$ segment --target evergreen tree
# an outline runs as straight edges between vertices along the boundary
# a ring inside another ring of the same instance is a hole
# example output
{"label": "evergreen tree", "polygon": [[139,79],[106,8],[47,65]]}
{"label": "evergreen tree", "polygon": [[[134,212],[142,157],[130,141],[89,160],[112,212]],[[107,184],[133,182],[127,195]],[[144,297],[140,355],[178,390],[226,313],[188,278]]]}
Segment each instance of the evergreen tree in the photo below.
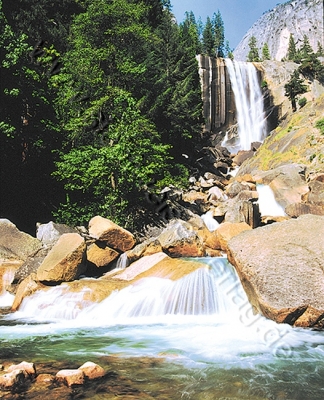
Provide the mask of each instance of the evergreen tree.
{"label": "evergreen tree", "polygon": [[298,54],[295,43],[294,38],[292,34],[290,34],[288,46],[287,56],[287,60],[294,61],[296,62],[298,58],[297,55]]}
{"label": "evergreen tree", "polygon": [[316,53],[317,57],[324,57],[324,50],[322,45],[320,41],[318,41],[317,46],[317,51]]}
{"label": "evergreen tree", "polygon": [[225,57],[229,58],[233,60],[234,58],[233,49],[231,48],[230,47],[228,39],[226,42],[225,49]]}
{"label": "evergreen tree", "polygon": [[306,35],[304,37],[303,43],[300,49],[300,65],[298,68],[299,72],[309,79],[316,79],[322,83],[324,83],[324,67],[318,58],[317,53],[315,53],[310,45],[309,41]]}
{"label": "evergreen tree", "polygon": [[293,111],[296,111],[297,107],[296,106],[296,100],[299,95],[304,93],[307,91],[307,87],[304,83],[303,79],[300,78],[300,74],[298,69],[296,69],[292,74],[288,83],[284,86],[285,90],[285,94],[291,102]]}
{"label": "evergreen tree", "polygon": [[256,36],[251,36],[248,43],[250,49],[248,54],[247,61],[252,62],[259,62],[260,60],[257,45],[257,41],[255,37]]}
{"label": "evergreen tree", "polygon": [[262,61],[268,60],[272,59],[271,58],[268,45],[266,42],[262,48]]}
{"label": "evergreen tree", "polygon": [[215,53],[216,57],[224,57],[225,52],[224,45],[225,38],[224,31],[224,25],[220,11],[218,9],[218,12],[213,14],[212,22],[214,35],[214,39]]}
{"label": "evergreen tree", "polygon": [[214,35],[212,21],[211,23],[210,17],[207,17],[206,23],[203,30],[202,39],[203,51],[206,55],[211,56],[215,56],[215,40]]}

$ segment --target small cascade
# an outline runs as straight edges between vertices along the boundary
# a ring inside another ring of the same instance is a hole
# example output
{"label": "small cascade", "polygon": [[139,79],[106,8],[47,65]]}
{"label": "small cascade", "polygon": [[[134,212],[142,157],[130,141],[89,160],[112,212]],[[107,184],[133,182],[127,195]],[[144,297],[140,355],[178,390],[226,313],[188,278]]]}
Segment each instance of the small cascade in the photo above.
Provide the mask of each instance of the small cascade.
{"label": "small cascade", "polygon": [[270,186],[262,184],[257,184],[256,187],[259,197],[258,203],[261,216],[270,216],[275,217],[282,216],[286,216],[286,214],[283,207],[276,201],[274,194]]}
{"label": "small cascade", "polygon": [[87,288],[77,293],[71,291],[66,284],[51,288],[45,292],[39,291],[24,299],[15,317],[30,318],[40,321],[67,321],[75,320],[76,324],[88,324],[93,325],[97,322],[101,324],[113,324],[130,321],[148,317],[150,321],[172,318],[176,316],[209,316],[222,315],[230,310],[235,313],[237,310],[234,302],[226,300],[226,292],[230,286],[238,296],[245,298],[245,293],[240,285],[235,272],[225,258],[216,258],[209,261],[210,265],[206,264],[206,267],[200,268],[178,280],[174,280],[154,276],[143,278],[118,291],[114,292],[100,303],[93,303],[85,300]]}
{"label": "small cascade", "polygon": [[127,255],[127,253],[122,253],[124,254],[121,254],[117,261],[116,268],[114,269],[122,270],[128,267],[129,265],[129,261]]}
{"label": "small cascade", "polygon": [[235,102],[237,114],[238,137],[230,138],[227,133],[221,145],[228,148],[232,153],[236,153],[240,150],[250,150],[252,142],[262,142],[265,138],[267,134],[266,120],[264,110],[264,102],[256,69],[253,63],[233,61],[227,58],[225,61],[235,98]]}
{"label": "small cascade", "polygon": [[10,285],[14,278],[16,268],[10,268],[6,267],[6,269],[2,276],[2,282],[0,286],[0,307],[10,307],[12,304],[14,299],[14,295],[10,294],[6,289],[6,287]]}
{"label": "small cascade", "polygon": [[208,229],[211,232],[215,231],[219,226],[219,223],[214,219],[212,210],[209,210],[209,211],[202,215],[201,214],[201,218]]}

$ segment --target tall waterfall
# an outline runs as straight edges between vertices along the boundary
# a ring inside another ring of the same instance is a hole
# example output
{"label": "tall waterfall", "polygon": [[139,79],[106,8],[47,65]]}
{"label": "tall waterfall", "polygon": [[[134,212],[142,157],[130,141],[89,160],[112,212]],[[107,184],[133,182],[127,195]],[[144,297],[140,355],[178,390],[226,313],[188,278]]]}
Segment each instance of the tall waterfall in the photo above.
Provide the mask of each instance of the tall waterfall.
{"label": "tall waterfall", "polygon": [[265,138],[267,134],[265,113],[264,108],[263,98],[256,68],[252,63],[233,61],[230,58],[225,60],[228,73],[230,78],[232,89],[234,93],[237,116],[238,137],[231,138],[227,132],[222,145],[234,153],[240,150],[250,150],[251,142],[262,142]]}

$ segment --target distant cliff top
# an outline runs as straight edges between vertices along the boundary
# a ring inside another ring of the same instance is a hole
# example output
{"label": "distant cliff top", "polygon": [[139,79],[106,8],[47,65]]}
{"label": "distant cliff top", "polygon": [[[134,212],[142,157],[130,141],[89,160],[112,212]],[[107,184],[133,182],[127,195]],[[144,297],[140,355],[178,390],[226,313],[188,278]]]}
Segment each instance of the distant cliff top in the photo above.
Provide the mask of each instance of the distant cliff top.
{"label": "distant cliff top", "polygon": [[269,48],[271,59],[280,61],[287,55],[288,45],[290,34],[293,34],[297,50],[302,43],[305,34],[308,38],[310,43],[315,53],[318,49],[318,41],[324,47],[323,19],[324,13],[322,0],[292,0],[282,4],[277,5],[274,9],[264,13],[248,31],[234,51],[234,56],[236,60],[245,61],[250,50],[248,43],[252,35],[256,38],[260,57],[262,54],[262,48],[266,42]]}

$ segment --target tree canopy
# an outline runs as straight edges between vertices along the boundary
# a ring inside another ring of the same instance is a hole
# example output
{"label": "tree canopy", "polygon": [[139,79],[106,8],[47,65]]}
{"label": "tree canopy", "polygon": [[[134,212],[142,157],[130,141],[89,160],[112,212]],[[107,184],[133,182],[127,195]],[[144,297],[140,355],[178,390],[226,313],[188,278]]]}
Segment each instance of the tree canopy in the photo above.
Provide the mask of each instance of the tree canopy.
{"label": "tree canopy", "polygon": [[210,29],[211,41],[210,54],[217,57],[224,54],[224,25],[219,11],[205,24],[196,20],[192,12],[187,13],[183,22],[179,23],[174,19],[170,0],[36,0],[2,0],[0,4],[1,34],[0,40],[3,89],[1,93],[0,144],[1,180],[5,191],[1,204],[1,215],[23,224],[20,228],[31,231],[36,219],[45,222],[53,216],[58,221],[76,224],[83,223],[96,212],[123,224],[131,224],[130,215],[136,219],[135,202],[143,204],[148,182],[155,182],[150,190],[158,190],[166,184],[187,182],[190,167],[187,161],[200,143],[202,123],[202,100],[196,55],[205,50],[204,32]]}

